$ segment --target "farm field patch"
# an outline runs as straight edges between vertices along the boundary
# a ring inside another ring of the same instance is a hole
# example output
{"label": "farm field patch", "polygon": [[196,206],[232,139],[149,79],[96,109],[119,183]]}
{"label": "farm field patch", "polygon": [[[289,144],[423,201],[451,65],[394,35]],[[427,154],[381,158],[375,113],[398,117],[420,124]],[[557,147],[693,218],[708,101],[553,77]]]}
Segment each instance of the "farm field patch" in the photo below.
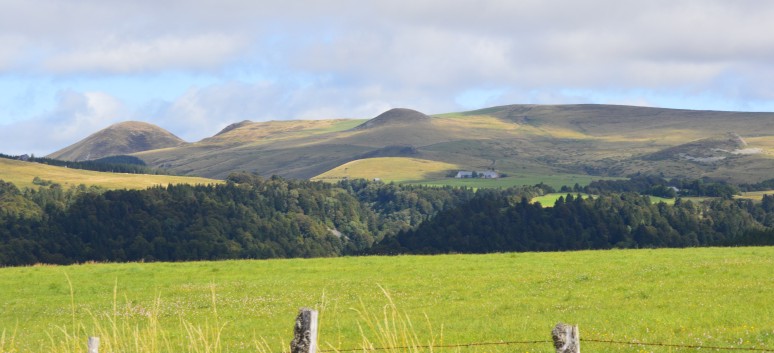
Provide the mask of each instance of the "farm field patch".
{"label": "farm field patch", "polygon": [[449,178],[433,180],[418,180],[406,182],[412,184],[418,184],[440,186],[451,186],[477,188],[505,188],[517,186],[532,185],[543,183],[551,186],[558,190],[563,186],[572,186],[577,183],[581,186],[585,186],[596,180],[615,180],[624,178],[616,178],[595,176],[574,174],[540,174],[520,173],[518,174],[510,174],[506,177],[495,179],[472,178],[466,179]]}
{"label": "farm field patch", "polygon": [[13,183],[18,187],[38,187],[32,182],[35,177],[61,184],[65,188],[82,184],[89,186],[93,185],[111,189],[143,189],[157,185],[178,184],[203,184],[222,183],[222,181],[208,178],[178,176],[117,173],[110,173],[67,168],[5,159],[0,159],[0,180]]}
{"label": "farm field patch", "polygon": [[774,190],[767,190],[763,191],[760,191],[744,192],[740,195],[735,197],[737,198],[742,199],[749,199],[755,201],[761,201],[764,195],[774,195]]}

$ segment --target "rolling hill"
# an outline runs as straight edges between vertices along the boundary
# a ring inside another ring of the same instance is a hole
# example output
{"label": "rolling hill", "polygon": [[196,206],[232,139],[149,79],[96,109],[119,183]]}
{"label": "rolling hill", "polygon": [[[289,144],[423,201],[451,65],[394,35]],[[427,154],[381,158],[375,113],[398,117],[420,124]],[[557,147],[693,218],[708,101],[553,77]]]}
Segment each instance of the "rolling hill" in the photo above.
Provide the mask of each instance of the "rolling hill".
{"label": "rolling hill", "polygon": [[32,180],[37,177],[43,180],[54,182],[66,187],[83,184],[89,186],[93,185],[111,189],[144,189],[152,186],[174,184],[205,184],[218,183],[222,181],[198,177],[114,173],[100,172],[60,167],[36,163],[19,161],[0,158],[0,179],[14,184],[18,187],[36,187]]}
{"label": "rolling hill", "polygon": [[296,178],[312,178],[351,162],[370,158],[399,157],[441,162],[472,170],[491,168],[510,174],[554,175],[565,174],[608,176],[622,176],[639,173],[688,178],[710,177],[739,182],[756,182],[774,176],[774,113],[702,111],[611,105],[509,105],[465,112],[431,115],[404,108],[392,109],[369,120],[297,120],[262,122],[243,121],[228,127],[215,136],[194,143],[134,153],[151,166],[167,168],[181,174],[223,178],[233,171],[247,171]]}
{"label": "rolling hill", "polygon": [[149,150],[181,146],[186,142],[169,132],[155,125],[143,122],[129,121],[112,125],[91,135],[77,143],[46,156],[50,158],[73,161],[93,160],[109,156],[122,155]]}

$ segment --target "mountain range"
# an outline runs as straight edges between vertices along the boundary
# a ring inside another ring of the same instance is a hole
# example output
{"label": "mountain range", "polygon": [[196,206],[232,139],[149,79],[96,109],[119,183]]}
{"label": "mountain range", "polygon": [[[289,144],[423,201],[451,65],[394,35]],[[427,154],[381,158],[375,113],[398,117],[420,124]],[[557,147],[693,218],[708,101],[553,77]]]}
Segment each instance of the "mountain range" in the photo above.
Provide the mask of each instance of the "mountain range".
{"label": "mountain range", "polygon": [[[350,162],[379,157],[393,157],[440,162],[466,170],[494,169],[502,173],[587,174],[601,176],[624,176],[638,173],[668,177],[706,177],[737,182],[755,182],[770,178],[774,173],[774,113],[704,111],[613,105],[509,105],[464,112],[430,115],[406,108],[392,109],[368,120],[335,119],[327,120],[294,120],[259,122],[244,121],[232,124],[213,136],[197,142],[187,143],[161,128],[147,123],[129,122],[114,125],[48,156],[68,160],[83,160],[127,154],[141,158],[150,166],[167,169],[179,174],[223,178],[235,171],[308,179]],[[444,172],[427,178],[444,178]]]}

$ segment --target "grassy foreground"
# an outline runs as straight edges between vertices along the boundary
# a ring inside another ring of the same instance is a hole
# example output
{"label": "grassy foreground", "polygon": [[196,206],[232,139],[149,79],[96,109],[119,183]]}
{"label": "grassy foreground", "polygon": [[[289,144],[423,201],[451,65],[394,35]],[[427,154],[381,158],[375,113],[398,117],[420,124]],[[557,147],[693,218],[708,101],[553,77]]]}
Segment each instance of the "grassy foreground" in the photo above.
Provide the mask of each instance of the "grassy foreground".
{"label": "grassy foreground", "polygon": [[[281,352],[292,337],[293,320],[299,307],[310,306],[322,308],[320,339],[322,348],[359,348],[365,337],[379,347],[379,328],[397,318],[396,331],[405,323],[419,344],[446,344],[550,339],[549,331],[558,321],[579,324],[582,338],[774,349],[774,247],[754,248],[721,248],[468,255],[379,257],[180,263],[89,264],[63,267],[42,266],[0,269],[0,318],[0,352],[64,352],[85,351],[86,335],[98,334],[107,342],[112,334],[129,343],[146,337],[148,349],[122,349],[118,351],[167,352],[256,352],[256,341],[263,351]],[[487,346],[434,351],[554,352],[549,343],[508,346]],[[668,352],[676,349],[605,344],[586,342],[583,350],[602,352]],[[389,294],[402,316],[393,317],[381,287]]]}
{"label": "grassy foreground", "polygon": [[0,180],[13,183],[18,187],[38,187],[31,182],[36,177],[54,182],[66,187],[83,184],[88,186],[95,185],[110,189],[143,189],[157,185],[178,184],[204,184],[221,183],[222,181],[211,179],[195,177],[117,173],[110,173],[67,168],[36,163],[25,162],[0,158]]}

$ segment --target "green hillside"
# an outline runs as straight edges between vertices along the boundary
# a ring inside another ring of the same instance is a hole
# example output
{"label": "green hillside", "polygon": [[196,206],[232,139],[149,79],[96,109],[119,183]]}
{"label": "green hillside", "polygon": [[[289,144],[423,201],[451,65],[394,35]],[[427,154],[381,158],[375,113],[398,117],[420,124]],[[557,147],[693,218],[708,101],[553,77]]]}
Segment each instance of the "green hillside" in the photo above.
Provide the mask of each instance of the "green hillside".
{"label": "green hillside", "polygon": [[[357,325],[362,324],[364,335],[377,346],[381,345],[357,309],[384,324],[393,320],[390,302],[379,287],[390,295],[399,313],[409,319],[419,344],[448,344],[548,340],[551,328],[558,322],[579,324],[582,339],[767,349],[774,349],[774,308],[771,304],[774,247],[755,248],[601,251],[476,255],[418,256],[172,263],[89,264],[63,267],[41,266],[0,269],[0,333],[6,332],[0,343],[1,352],[82,352],[88,335],[100,335],[103,347],[156,343],[157,349],[117,349],[123,352],[183,352],[206,351],[206,344],[220,343],[219,352],[256,352],[255,341],[265,340],[269,353],[285,350],[292,335],[294,317],[299,307],[321,308],[321,349],[359,348],[364,341]],[[549,343],[462,348],[458,351],[515,352],[554,352]],[[675,349],[583,342],[584,350],[599,352],[669,352]],[[70,342],[70,349],[56,348],[63,341]],[[381,321],[385,309],[388,322]]]}
{"label": "green hillside", "polygon": [[0,158],[0,179],[14,184],[18,187],[38,187],[32,182],[35,177],[62,185],[66,187],[83,184],[89,186],[93,185],[109,189],[144,189],[156,185],[179,184],[203,184],[222,183],[222,181],[198,177],[173,176],[165,175],[125,174],[100,172],[59,167],[35,163],[12,160]]}

